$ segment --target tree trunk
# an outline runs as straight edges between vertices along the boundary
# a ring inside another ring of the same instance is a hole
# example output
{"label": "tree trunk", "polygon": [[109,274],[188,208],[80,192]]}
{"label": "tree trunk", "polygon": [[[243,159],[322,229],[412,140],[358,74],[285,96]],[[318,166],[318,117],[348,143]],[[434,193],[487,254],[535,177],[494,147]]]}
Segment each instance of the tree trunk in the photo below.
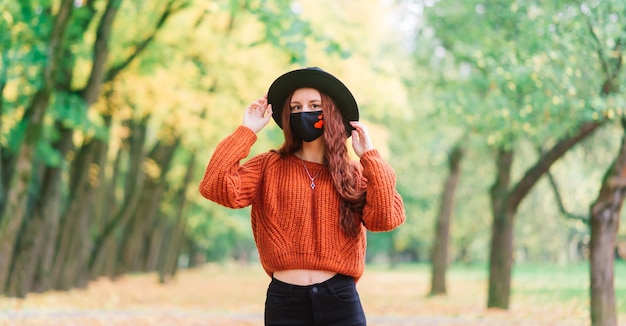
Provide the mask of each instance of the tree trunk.
{"label": "tree trunk", "polygon": [[166,250],[165,245],[165,238],[168,232],[168,229],[171,229],[167,220],[159,213],[152,228],[148,232],[148,242],[146,260],[145,258],[144,272],[150,272],[157,271],[159,262],[165,254]]}
{"label": "tree trunk", "polygon": [[147,160],[154,163],[158,168],[158,175],[147,176],[143,189],[142,197],[138,206],[143,209],[136,211],[131,223],[124,234],[124,240],[122,246],[122,264],[120,272],[137,271],[145,271],[145,260],[149,250],[146,243],[150,243],[148,237],[153,227],[165,186],[165,176],[171,164],[174,153],[181,140],[177,139],[169,142],[160,141],[155,145],[148,156]]}
{"label": "tree trunk", "polygon": [[82,91],[82,95],[88,105],[95,103],[99,95],[106,76],[105,71],[109,53],[108,44],[114,20],[121,4],[122,0],[109,0],[96,32],[96,39],[94,44],[92,69],[86,86]]}
{"label": "tree trunk", "polygon": [[[616,239],[619,228],[621,209],[626,193],[626,119],[622,118],[621,122],[624,133],[622,137],[622,143],[614,163],[607,171],[604,176],[598,197],[590,208],[590,226],[591,230],[590,249],[590,312],[592,325],[613,326],[617,324],[614,283],[614,266]],[[601,89],[603,95],[615,94],[620,92],[620,78],[623,61],[623,39],[618,38],[611,56],[605,57],[602,52],[600,44],[597,51],[602,64],[605,80]],[[594,30],[590,27],[590,33],[598,40]]]}
{"label": "tree trunk", "polygon": [[[136,235],[139,240],[139,244],[137,262],[140,264],[134,267],[139,271],[146,272],[155,270],[157,261],[156,259],[159,248],[158,243],[151,241],[152,236],[154,232],[158,232],[160,221],[158,220],[160,204],[165,190],[165,182],[164,178],[159,178],[153,185],[145,185],[149,188],[144,193],[144,203],[148,203],[148,206],[140,206],[147,208],[136,212],[140,215],[132,219],[136,221],[138,226]],[[151,260],[151,252],[153,256]],[[166,171],[161,172],[165,173]]]}
{"label": "tree trunk", "polygon": [[187,201],[186,192],[187,186],[192,182],[193,172],[195,170],[196,160],[195,152],[190,159],[190,162],[184,180],[183,185],[177,194],[176,199],[178,203],[178,209],[176,215],[175,222],[167,242],[165,255],[159,269],[159,279],[161,283],[165,283],[169,278],[173,278],[176,274],[178,263],[178,258],[180,254],[185,233],[186,219],[185,214],[184,214]]}
{"label": "tree trunk", "polygon": [[0,171],[0,181],[2,182],[0,186],[3,190],[2,198],[0,200],[0,223],[2,223],[3,217],[5,213],[8,199],[7,198],[8,190],[11,179],[14,174],[14,167],[15,155],[10,151],[3,148],[0,154],[0,165],[2,168]]}
{"label": "tree trunk", "polygon": [[[91,242],[89,216],[92,212],[97,190],[102,182],[104,166],[108,144],[100,139],[93,139],[82,147],[78,156],[77,163],[72,171],[73,182],[71,186],[72,194],[68,207],[65,226],[60,241],[58,256],[53,273],[57,288],[64,289],[74,286],[85,286],[89,278],[88,258]],[[108,57],[108,44],[113,23],[122,0],[109,0],[99,24],[96,34],[96,40],[94,44],[92,69],[87,84],[81,93],[88,109],[97,100],[105,75],[105,68]],[[109,116],[107,123],[107,129],[111,120]]]}
{"label": "tree trunk", "polygon": [[436,226],[436,236],[432,254],[432,275],[430,295],[435,295],[446,294],[446,274],[448,263],[448,249],[451,217],[454,208],[455,194],[461,171],[460,163],[463,155],[463,151],[461,145],[457,144],[449,155],[449,174],[443,190],[440,209]]}
{"label": "tree trunk", "polygon": [[[61,166],[48,166],[44,168],[43,179],[40,189],[31,192],[31,196],[37,195],[34,213],[25,230],[26,234],[20,248],[14,258],[14,265],[18,270],[11,273],[21,278],[18,292],[20,296],[25,295],[25,291],[41,291],[44,287],[43,281],[48,285],[54,247],[60,216],[60,204],[62,200],[62,175],[66,161],[62,159]],[[83,42],[85,32],[89,30],[89,25],[96,11],[91,2],[85,6],[75,9],[76,14],[72,20],[72,31],[82,31],[67,34],[63,51],[63,59],[59,63],[58,73],[55,79],[55,90],[63,92],[55,98],[57,102],[73,96],[71,89],[75,59],[71,49],[75,45]],[[54,147],[62,158],[73,148],[72,138],[73,130],[65,126],[61,122],[57,122],[56,127],[61,137]],[[75,105],[67,101],[59,105]],[[88,14],[78,13],[87,9]]]}
{"label": "tree trunk", "polygon": [[[93,245],[93,240],[91,236],[91,231],[97,226],[92,223],[91,217],[96,215],[95,211],[97,198],[102,191],[104,180],[104,172],[107,160],[106,158],[109,144],[103,140],[97,139],[94,142],[94,155],[92,164],[90,170],[90,181],[87,188],[89,205],[80,218],[84,226],[86,236],[82,238],[82,242],[78,244],[77,250],[79,253],[79,266],[75,272],[77,284],[76,285],[82,288],[86,287],[87,283],[91,280],[91,275],[89,265],[90,255]],[[106,129],[109,130],[111,121],[110,117],[105,118]]]}
{"label": "tree trunk", "polygon": [[[135,214],[129,222],[128,226],[125,229],[123,235],[123,239],[119,248],[120,263],[117,267],[116,276],[122,275],[122,274],[141,271],[141,266],[143,265],[140,261],[141,255],[143,236],[140,226],[141,222],[136,220],[139,215]],[[144,203],[146,199],[142,198],[140,204]]]}
{"label": "tree trunk", "polygon": [[30,106],[25,114],[27,125],[24,140],[19,149],[17,158],[15,162],[15,171],[12,175],[9,184],[5,209],[0,220],[0,290],[5,287],[9,274],[14,252],[16,238],[26,212],[26,206],[28,198],[28,189],[32,176],[32,164],[35,152],[40,136],[43,120],[48,106],[53,85],[54,77],[63,49],[63,37],[66,31],[73,5],[73,0],[62,0],[51,31],[51,36],[47,54],[48,63],[44,71],[42,88],[36,93]]}
{"label": "tree trunk", "polygon": [[509,305],[511,272],[512,268],[513,252],[513,216],[506,213],[504,208],[507,199],[513,161],[513,152],[509,150],[500,149],[498,155],[496,162],[497,175],[496,180],[490,189],[491,207],[493,219],[492,230],[492,236],[490,250],[490,261],[488,303],[488,307],[496,307],[508,309]]}
{"label": "tree trunk", "polygon": [[[42,180],[38,183],[37,190],[31,190],[31,199],[33,208],[28,212],[19,235],[19,239],[14,250],[13,261],[11,268],[8,295],[12,296],[25,297],[28,292],[35,291],[41,283],[39,277],[47,277],[50,273],[38,273],[38,268],[45,267],[43,257],[48,251],[54,250],[54,242],[50,243],[51,238],[56,240],[56,236],[60,211],[59,206],[62,197],[61,184],[61,173],[62,167],[47,167],[42,164],[32,164],[39,167],[38,175],[43,175]],[[64,143],[55,144],[57,148],[71,145],[71,137],[70,144]],[[48,214],[52,215],[50,219],[46,218]]]}
{"label": "tree trunk", "polygon": [[199,257],[201,254],[198,247],[195,242],[191,238],[187,237],[185,240],[187,246],[188,254],[188,261],[187,268],[192,268],[196,267],[201,264],[201,259],[200,261]]}
{"label": "tree trunk", "polygon": [[178,231],[177,226],[177,220],[173,225],[169,226],[165,233],[163,245],[163,252],[158,262],[157,270],[159,282],[161,284],[165,284],[170,280],[172,275],[169,271],[171,266],[171,257],[176,254],[177,256],[178,248],[173,245],[175,236]]}
{"label": "tree trunk", "polygon": [[[35,199],[31,198],[20,229],[16,241],[12,264],[10,269],[8,282],[6,285],[5,291],[8,296],[24,298],[30,289],[32,280],[28,277],[33,273],[36,261],[36,257],[39,253],[40,241],[33,232],[42,226],[33,218],[34,205],[30,201]],[[38,162],[34,162],[32,166],[37,167],[34,172],[30,187],[35,188],[39,187],[41,176],[43,174],[44,166]]]}
{"label": "tree trunk", "polygon": [[[117,205],[115,196],[116,186],[119,179],[122,151],[119,149],[113,162],[112,174],[106,182],[105,190],[100,195],[99,215],[101,224],[98,228],[98,234],[102,234],[106,229],[109,223],[113,220],[117,210]],[[99,248],[93,248],[92,254],[90,259],[89,266],[90,273],[93,278],[105,275],[110,276],[114,276],[114,269],[115,259],[116,243],[114,237],[110,237],[103,243],[99,245],[97,237],[94,246],[102,245],[104,254],[97,254]]]}
{"label": "tree trunk", "polygon": [[85,216],[93,202],[93,197],[90,190],[93,186],[90,182],[90,173],[94,173],[91,167],[97,147],[96,141],[92,141],[82,147],[74,160],[73,169],[79,172],[73,174],[74,178],[70,193],[71,202],[64,215],[63,229],[59,235],[57,249],[57,255],[55,259],[52,276],[55,289],[66,290],[73,286],[77,276],[76,273],[79,267],[84,243],[88,242],[89,234],[88,222]]}
{"label": "tree trunk", "polygon": [[[21,232],[19,246],[15,252],[11,275],[13,286],[10,295],[24,297],[28,291],[41,291],[41,282],[48,278],[51,260],[41,258],[54,249],[54,243],[50,239],[56,239],[56,234],[58,229],[59,205],[61,198],[61,193],[60,189],[61,179],[60,173],[56,175],[55,171],[63,168],[60,167],[42,167],[43,172],[39,173],[43,176],[40,194],[36,200],[33,213]],[[56,217],[50,219],[44,218],[47,212]],[[67,144],[57,144],[57,148],[69,145]]]}
{"label": "tree trunk", "polygon": [[[4,172],[3,159],[4,151],[2,146],[0,144],[0,222],[3,215],[5,203]],[[6,79],[6,73],[0,77],[0,130],[2,130],[2,121],[3,119],[2,114],[4,110],[4,105],[3,107],[4,99],[4,92],[6,85],[5,81]],[[6,63],[2,61],[2,65],[6,67]]]}
{"label": "tree trunk", "polygon": [[129,144],[128,172],[126,174],[126,181],[124,195],[124,202],[121,206],[120,210],[116,212],[114,217],[110,220],[96,238],[92,254],[89,263],[89,268],[92,274],[95,273],[95,264],[97,260],[104,259],[108,254],[105,250],[107,243],[111,244],[110,239],[114,237],[116,231],[126,229],[129,222],[139,204],[144,189],[140,186],[144,183],[145,174],[142,168],[145,156],[144,151],[144,145],[146,140],[148,117],[146,117],[140,123],[136,125],[132,121],[126,121],[131,131],[131,138]]}
{"label": "tree trunk", "polygon": [[619,152],[615,161],[605,174],[598,197],[590,208],[591,221],[590,260],[590,312],[592,325],[605,325],[610,326],[617,325],[616,307],[614,285],[614,267],[616,240],[619,229],[621,210],[626,193],[626,120],[621,120],[625,131]]}
{"label": "tree trunk", "polygon": [[[111,236],[105,239],[103,243],[99,243],[97,237],[94,246],[100,246],[101,249],[97,248],[92,248],[91,256],[87,266],[92,279],[102,276],[107,276],[114,279],[115,273],[117,243],[115,238]],[[112,171],[112,175],[107,182],[105,189],[100,195],[101,206],[100,217],[101,224],[98,228],[98,234],[102,234],[114,218],[117,205],[115,195],[116,185],[119,179],[122,151],[119,150],[113,163]],[[97,253],[101,250],[100,254]]]}
{"label": "tree trunk", "polygon": [[546,152],[542,154],[537,162],[527,170],[521,179],[512,189],[508,191],[513,152],[500,149],[497,161],[497,170],[498,175],[490,193],[493,219],[491,248],[490,249],[490,267],[488,301],[488,307],[508,309],[509,305],[511,274],[513,261],[514,223],[515,214],[522,201],[542,176],[548,172],[553,163],[561,157],[575,145],[590,135],[601,126],[603,122],[590,122],[582,124],[576,133],[562,139]]}

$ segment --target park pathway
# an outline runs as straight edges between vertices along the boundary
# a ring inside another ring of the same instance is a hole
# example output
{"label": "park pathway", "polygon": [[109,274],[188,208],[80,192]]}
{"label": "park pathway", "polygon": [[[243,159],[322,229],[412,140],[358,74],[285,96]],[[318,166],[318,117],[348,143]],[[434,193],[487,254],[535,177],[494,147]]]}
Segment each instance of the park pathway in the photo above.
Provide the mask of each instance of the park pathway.
{"label": "park pathway", "polygon": [[[99,310],[82,310],[54,311],[30,310],[0,312],[0,326],[38,326],[48,325],[52,326],[75,325],[91,326],[95,325],[118,326],[167,325],[204,326],[242,326],[263,325],[263,314],[255,313],[213,312],[194,312],[173,309],[156,311],[124,310],[109,311]],[[489,325],[516,326],[528,325],[539,326],[543,325],[550,326],[568,326],[585,325],[568,322],[557,323],[551,322],[543,324],[535,321],[503,320],[474,320],[465,317],[427,316],[368,316],[368,326],[409,326],[416,325],[449,326],[470,325],[485,326]]]}
{"label": "park pathway", "polygon": [[[165,284],[158,283],[158,277],[153,274],[126,275],[116,280],[100,279],[90,283],[87,288],[61,292],[33,293],[23,299],[0,297],[0,326],[127,326],[152,326],[205,325],[246,326],[263,324],[263,303],[269,279],[259,266],[234,266],[209,265],[197,269],[180,271],[176,278]],[[560,302],[551,298],[535,297],[517,297],[511,309],[504,311],[485,308],[485,279],[474,277],[450,278],[448,296],[426,297],[429,286],[428,271],[419,269],[391,270],[370,268],[359,281],[357,285],[370,326],[407,326],[411,325],[454,326],[462,325],[517,326],[585,326],[589,324],[587,301]],[[620,318],[621,325],[626,326],[626,318]]]}

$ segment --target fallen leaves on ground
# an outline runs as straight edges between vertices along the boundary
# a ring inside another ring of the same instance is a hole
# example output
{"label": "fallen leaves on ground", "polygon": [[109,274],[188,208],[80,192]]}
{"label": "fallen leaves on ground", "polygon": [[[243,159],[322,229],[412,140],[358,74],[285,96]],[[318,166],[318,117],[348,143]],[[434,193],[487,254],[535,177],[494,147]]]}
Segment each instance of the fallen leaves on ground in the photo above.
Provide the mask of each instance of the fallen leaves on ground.
{"label": "fallen leaves on ground", "polygon": [[[0,297],[0,325],[213,325],[262,325],[265,292],[270,279],[258,265],[209,265],[201,268],[181,271],[168,284],[159,284],[155,274],[126,275],[114,281],[105,278],[94,281],[85,289],[75,289],[70,291],[29,294],[26,299]],[[486,309],[486,280],[448,279],[448,295],[428,297],[430,282],[429,274],[422,271],[406,270],[367,269],[357,285],[370,325],[589,325],[587,302],[572,301],[564,302],[525,297],[512,297],[510,310]]]}

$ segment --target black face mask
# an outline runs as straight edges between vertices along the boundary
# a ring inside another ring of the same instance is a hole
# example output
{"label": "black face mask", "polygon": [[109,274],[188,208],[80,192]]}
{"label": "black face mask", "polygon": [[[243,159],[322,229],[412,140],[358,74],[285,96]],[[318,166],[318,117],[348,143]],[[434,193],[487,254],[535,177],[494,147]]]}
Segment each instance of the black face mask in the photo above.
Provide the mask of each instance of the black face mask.
{"label": "black face mask", "polygon": [[305,112],[299,112],[290,114],[290,126],[293,133],[300,139],[306,142],[310,142],[315,140],[323,135],[323,126],[324,122],[323,120],[322,111],[309,111]]}

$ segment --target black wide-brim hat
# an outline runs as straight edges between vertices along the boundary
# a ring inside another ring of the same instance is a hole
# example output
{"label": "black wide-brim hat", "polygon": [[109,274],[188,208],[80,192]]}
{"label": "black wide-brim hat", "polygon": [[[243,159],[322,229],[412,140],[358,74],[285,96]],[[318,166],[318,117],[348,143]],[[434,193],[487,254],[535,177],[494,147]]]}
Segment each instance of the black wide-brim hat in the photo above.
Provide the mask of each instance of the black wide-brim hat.
{"label": "black wide-brim hat", "polygon": [[359,113],[358,106],[355,99],[349,90],[339,79],[325,71],[317,67],[310,67],[302,69],[294,70],[286,73],[277,78],[271,85],[267,94],[268,103],[272,105],[273,114],[273,118],[282,130],[282,113],[286,100],[296,89],[303,88],[314,88],[323,93],[331,97],[335,102],[342,116],[348,138],[351,134],[352,128],[349,121],[358,121],[359,117]]}

